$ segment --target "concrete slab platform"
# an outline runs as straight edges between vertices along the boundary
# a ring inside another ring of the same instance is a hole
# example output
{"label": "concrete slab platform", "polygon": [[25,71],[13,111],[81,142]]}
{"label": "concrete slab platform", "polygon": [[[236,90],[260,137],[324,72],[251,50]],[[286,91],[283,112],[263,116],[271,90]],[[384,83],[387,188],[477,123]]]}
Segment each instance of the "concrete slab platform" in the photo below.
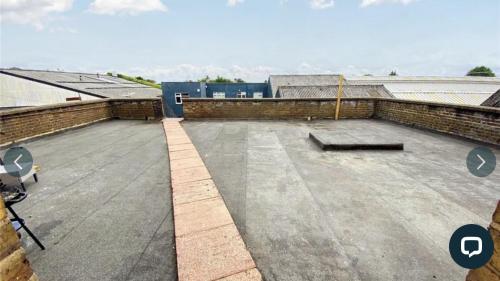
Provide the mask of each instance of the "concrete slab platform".
{"label": "concrete slab platform", "polygon": [[198,158],[199,156],[197,151],[195,150],[183,150],[181,151],[170,151],[169,154],[169,158],[172,160],[176,160],[190,158]]}
{"label": "concrete slab platform", "polygon": [[401,142],[397,142],[393,140],[386,139],[385,137],[378,135],[371,135],[367,134],[357,135],[343,133],[327,132],[310,132],[308,137],[323,150],[327,151],[342,150],[404,150],[404,144]]}
{"label": "concrete slab platform", "polygon": [[[465,161],[469,152],[479,144],[465,140],[376,120],[320,120],[311,122],[303,121],[183,121],[183,125],[203,159],[264,279],[270,281],[287,280],[464,280],[468,271],[454,263],[448,252],[448,244],[451,234],[461,225],[473,223],[488,227],[500,193],[500,168],[485,178],[478,178],[468,172]],[[405,151],[323,151],[309,139],[309,132],[324,130],[333,132],[348,131],[369,134],[379,133],[405,143]],[[500,150],[489,147],[499,156]]]}
{"label": "concrete slab platform", "polygon": [[205,166],[200,166],[196,167],[193,167],[184,169],[172,170],[171,173],[171,179],[172,185],[184,183],[210,179],[211,177],[208,171]]}
{"label": "concrete slab platform", "polygon": [[195,157],[193,158],[185,158],[172,160],[170,163],[171,167],[171,170],[176,170],[190,168],[196,167],[200,167],[204,166],[204,164],[200,157]]}
{"label": "concrete slab platform", "polygon": [[235,226],[231,224],[226,226],[221,227],[207,231],[199,232],[181,237],[176,238],[177,252],[177,256],[179,267],[179,279],[196,281],[215,280],[230,276],[256,267]]}
{"label": "concrete slab platform", "polygon": [[220,195],[214,183],[211,179],[206,179],[208,180],[203,180],[194,182],[190,182],[181,184],[175,184],[172,186],[173,192],[173,199],[174,205],[181,204],[191,203],[192,202],[219,197]]}
{"label": "concrete slab platform", "polygon": [[174,204],[175,217],[174,215],[175,223],[175,233],[176,237],[181,237],[185,235],[216,228],[234,223],[223,201],[219,196],[214,198],[192,202],[185,204]]}
{"label": "concrete slab platform", "polygon": [[255,269],[251,269],[244,272],[239,273],[217,280],[224,281],[255,281],[262,280],[262,277],[259,271]]}

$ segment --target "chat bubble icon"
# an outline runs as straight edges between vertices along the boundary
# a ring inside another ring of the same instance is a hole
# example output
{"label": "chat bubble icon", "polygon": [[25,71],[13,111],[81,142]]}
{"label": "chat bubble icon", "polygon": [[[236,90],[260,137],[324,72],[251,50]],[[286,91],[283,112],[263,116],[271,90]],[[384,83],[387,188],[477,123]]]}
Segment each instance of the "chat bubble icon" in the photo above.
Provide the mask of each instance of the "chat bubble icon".
{"label": "chat bubble icon", "polygon": [[[480,255],[482,252],[482,239],[479,237],[463,237],[461,240],[461,253],[468,256],[470,258],[475,255]],[[465,246],[467,241],[468,243],[469,241],[476,242],[477,242],[477,249],[473,251],[471,251],[467,250]]]}

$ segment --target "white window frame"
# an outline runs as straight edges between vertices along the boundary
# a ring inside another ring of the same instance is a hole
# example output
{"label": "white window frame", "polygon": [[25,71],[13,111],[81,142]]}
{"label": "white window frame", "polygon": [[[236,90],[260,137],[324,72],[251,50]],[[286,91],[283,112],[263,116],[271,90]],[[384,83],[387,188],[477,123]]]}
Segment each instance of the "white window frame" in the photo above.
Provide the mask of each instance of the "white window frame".
{"label": "white window frame", "polygon": [[225,92],[213,92],[213,98],[216,99],[225,99]]}
{"label": "white window frame", "polygon": [[258,99],[263,98],[263,92],[254,92],[253,97],[253,98]]}
{"label": "white window frame", "polygon": [[182,95],[182,93],[175,93],[175,104],[183,104]]}
{"label": "white window frame", "polygon": [[242,92],[238,92],[236,96],[238,98],[246,98],[247,96],[247,92],[241,91]]}

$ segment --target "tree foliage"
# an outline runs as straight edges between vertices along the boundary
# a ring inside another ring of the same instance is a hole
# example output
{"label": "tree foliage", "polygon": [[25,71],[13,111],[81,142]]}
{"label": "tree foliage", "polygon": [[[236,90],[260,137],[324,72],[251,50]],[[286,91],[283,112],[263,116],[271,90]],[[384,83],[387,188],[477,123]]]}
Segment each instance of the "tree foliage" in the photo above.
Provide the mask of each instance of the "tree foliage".
{"label": "tree foliage", "polygon": [[198,80],[198,82],[213,83],[242,83],[246,82],[244,80],[240,78],[236,78],[233,80],[226,78],[222,76],[218,76],[214,79],[211,79],[207,74],[207,76],[203,78]]}
{"label": "tree foliage", "polygon": [[137,83],[160,89],[161,89],[161,85],[156,83],[154,80],[150,79],[144,79],[144,78],[140,76],[134,77],[118,73],[117,76],[119,78],[123,79]]}
{"label": "tree foliage", "polygon": [[467,74],[467,76],[478,76],[491,77],[495,77],[495,73],[489,68],[485,66],[479,66],[470,70]]}
{"label": "tree foliage", "polygon": [[398,73],[397,75],[396,70],[395,72],[394,70],[390,72],[389,76],[398,76]]}

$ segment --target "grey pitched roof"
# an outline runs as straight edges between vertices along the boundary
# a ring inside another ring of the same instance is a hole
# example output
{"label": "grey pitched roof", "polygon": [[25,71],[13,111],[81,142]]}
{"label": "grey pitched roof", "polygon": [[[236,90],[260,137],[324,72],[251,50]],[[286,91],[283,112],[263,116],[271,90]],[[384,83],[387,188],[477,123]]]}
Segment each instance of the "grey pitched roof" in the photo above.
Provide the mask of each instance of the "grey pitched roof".
{"label": "grey pitched roof", "polygon": [[481,106],[496,107],[500,107],[500,90],[499,90],[492,95],[486,100],[481,104]]}
{"label": "grey pitched roof", "polygon": [[[333,98],[337,97],[338,90],[338,86],[332,85],[327,86],[283,86],[279,87],[276,97],[283,98]],[[380,97],[389,98],[393,97],[385,87],[381,85],[347,85],[343,87],[343,92],[342,97]]]}
{"label": "grey pitched roof", "polygon": [[96,74],[68,72],[33,70],[7,69],[0,69],[0,73],[10,75],[53,86],[75,91],[81,93],[103,98],[148,98],[161,96],[161,90],[112,76]]}
{"label": "grey pitched roof", "polygon": [[277,93],[279,87],[286,86],[323,86],[338,85],[339,75],[334,75],[326,74],[324,75],[270,75],[269,80],[273,96]]}

